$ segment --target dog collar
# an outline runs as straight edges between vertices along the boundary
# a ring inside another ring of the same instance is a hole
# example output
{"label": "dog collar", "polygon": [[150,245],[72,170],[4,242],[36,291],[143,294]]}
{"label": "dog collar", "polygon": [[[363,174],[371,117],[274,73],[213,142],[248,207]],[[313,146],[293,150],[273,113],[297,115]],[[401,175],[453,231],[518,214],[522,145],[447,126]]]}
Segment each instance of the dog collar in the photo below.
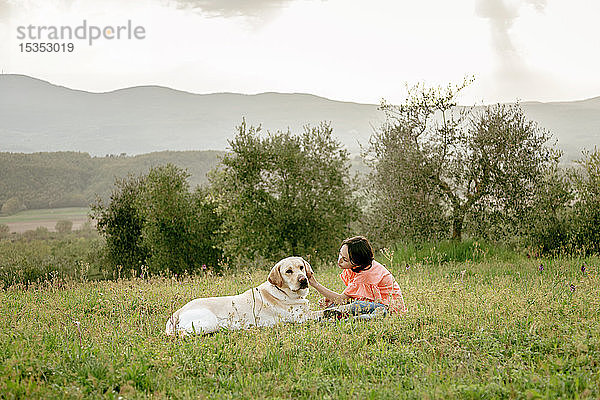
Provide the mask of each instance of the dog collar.
{"label": "dog collar", "polygon": [[285,295],[289,297],[286,292],[282,290],[282,289],[275,285],[273,285],[275,288]]}

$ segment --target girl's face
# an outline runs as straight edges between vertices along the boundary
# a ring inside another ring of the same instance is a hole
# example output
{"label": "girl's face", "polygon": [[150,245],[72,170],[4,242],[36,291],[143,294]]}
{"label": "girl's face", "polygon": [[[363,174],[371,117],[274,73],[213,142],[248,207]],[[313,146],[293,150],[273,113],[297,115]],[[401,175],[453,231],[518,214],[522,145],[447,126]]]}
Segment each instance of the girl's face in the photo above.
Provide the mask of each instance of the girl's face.
{"label": "girl's face", "polygon": [[351,263],[348,251],[348,249],[347,245],[343,245],[340,249],[338,257],[338,267],[341,269],[350,269],[356,267],[356,266]]}

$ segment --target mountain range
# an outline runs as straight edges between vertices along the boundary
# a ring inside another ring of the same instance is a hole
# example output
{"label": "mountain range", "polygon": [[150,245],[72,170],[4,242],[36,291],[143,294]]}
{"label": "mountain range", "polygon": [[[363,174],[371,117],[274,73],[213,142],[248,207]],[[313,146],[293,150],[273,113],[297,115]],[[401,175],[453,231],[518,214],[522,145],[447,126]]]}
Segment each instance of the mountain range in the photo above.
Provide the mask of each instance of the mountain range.
{"label": "mountain range", "polygon": [[[243,118],[250,125],[261,125],[265,131],[289,130],[299,133],[306,124],[315,125],[322,121],[330,121],[337,137],[351,153],[356,153],[385,118],[377,105],[337,101],[309,94],[293,93],[264,93],[253,95],[230,93],[196,94],[158,86],[139,86],[102,93],[95,93],[71,89],[24,75],[2,74],[0,78],[0,151],[25,153],[69,150],[85,152],[98,156],[108,154],[139,154],[165,150],[225,150]],[[566,102],[526,102],[520,103],[528,117],[536,121],[554,135],[567,160],[579,158],[583,149],[592,149],[600,143],[600,97],[585,100]]]}

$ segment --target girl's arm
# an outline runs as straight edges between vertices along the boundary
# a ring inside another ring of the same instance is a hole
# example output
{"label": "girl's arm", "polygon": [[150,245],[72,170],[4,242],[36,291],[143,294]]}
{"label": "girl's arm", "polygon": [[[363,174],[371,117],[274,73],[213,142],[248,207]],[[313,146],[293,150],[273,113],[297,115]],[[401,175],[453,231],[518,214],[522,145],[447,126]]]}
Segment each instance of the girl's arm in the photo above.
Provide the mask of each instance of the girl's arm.
{"label": "girl's arm", "polygon": [[314,287],[319,293],[329,300],[337,304],[344,304],[348,302],[351,298],[344,294],[340,294],[331,290],[320,284],[315,278],[313,274],[308,280],[310,285]]}

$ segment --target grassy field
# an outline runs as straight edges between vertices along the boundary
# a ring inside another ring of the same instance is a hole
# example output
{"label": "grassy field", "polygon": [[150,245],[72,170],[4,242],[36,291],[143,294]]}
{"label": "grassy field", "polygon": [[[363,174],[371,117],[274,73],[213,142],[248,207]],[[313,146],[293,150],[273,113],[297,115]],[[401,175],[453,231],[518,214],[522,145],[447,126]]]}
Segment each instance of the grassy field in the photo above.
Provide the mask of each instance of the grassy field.
{"label": "grassy field", "polygon": [[[16,285],[0,292],[0,398],[211,398],[329,398],[333,399],[460,398],[600,398],[600,259],[543,261],[535,260],[428,263],[388,262],[402,288],[409,311],[407,315],[366,322],[346,320],[217,333],[206,337],[166,338],[162,332],[168,314],[194,297],[239,293],[266,280],[267,270],[219,277],[206,275],[180,280],[157,278],[94,282],[67,282],[56,280],[24,288]],[[343,286],[334,266],[316,266],[318,280],[339,291]],[[308,299],[315,305],[319,295],[312,289]]]}
{"label": "grassy field", "polygon": [[53,232],[56,224],[60,220],[68,220],[73,221],[73,229],[77,229],[88,220],[88,216],[90,209],[86,207],[71,207],[69,208],[46,209],[34,210],[27,210],[8,216],[0,216],[0,224],[5,224],[9,226],[11,232],[22,233],[28,230],[34,230],[38,227],[44,227]]}
{"label": "grassy field", "polygon": [[51,220],[79,218],[86,218],[89,212],[89,208],[85,207],[71,207],[67,208],[48,209],[32,210],[28,210],[22,211],[13,215],[0,217],[0,223],[32,222],[33,221]]}

